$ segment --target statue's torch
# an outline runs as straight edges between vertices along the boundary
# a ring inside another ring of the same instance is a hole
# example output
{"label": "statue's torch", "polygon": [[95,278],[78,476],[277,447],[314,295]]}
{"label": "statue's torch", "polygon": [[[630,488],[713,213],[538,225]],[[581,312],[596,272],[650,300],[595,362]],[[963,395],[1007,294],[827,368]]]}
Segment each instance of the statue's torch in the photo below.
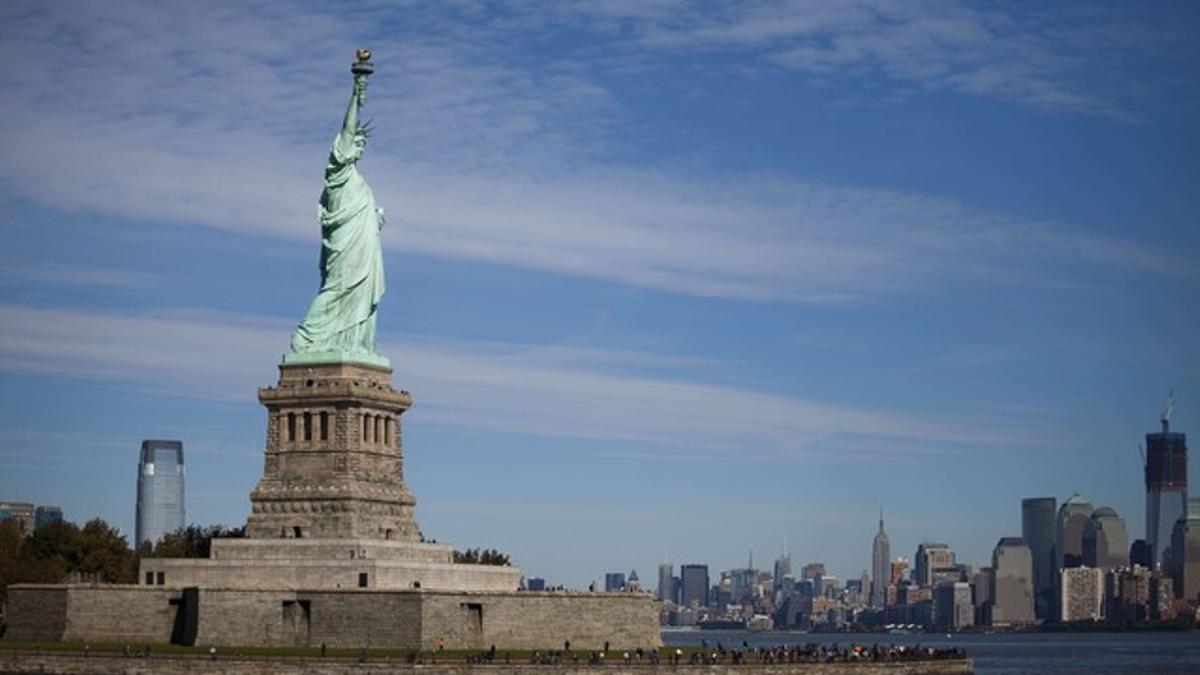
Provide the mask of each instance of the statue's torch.
{"label": "statue's torch", "polygon": [[365,104],[365,96],[367,77],[374,72],[374,65],[370,60],[372,56],[371,50],[359,48],[356,52],[356,62],[351,66],[351,71],[354,76],[356,88],[358,94],[360,106]]}

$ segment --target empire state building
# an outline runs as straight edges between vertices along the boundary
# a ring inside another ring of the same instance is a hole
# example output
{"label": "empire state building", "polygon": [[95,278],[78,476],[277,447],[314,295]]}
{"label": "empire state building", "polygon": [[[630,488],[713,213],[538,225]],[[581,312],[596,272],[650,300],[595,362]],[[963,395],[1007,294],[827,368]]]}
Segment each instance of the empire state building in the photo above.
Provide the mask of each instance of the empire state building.
{"label": "empire state building", "polygon": [[881,508],[879,523],[879,532],[874,536],[872,555],[872,582],[870,600],[871,607],[883,608],[885,604],[887,587],[890,581],[889,575],[890,547],[888,537],[884,531],[883,516]]}

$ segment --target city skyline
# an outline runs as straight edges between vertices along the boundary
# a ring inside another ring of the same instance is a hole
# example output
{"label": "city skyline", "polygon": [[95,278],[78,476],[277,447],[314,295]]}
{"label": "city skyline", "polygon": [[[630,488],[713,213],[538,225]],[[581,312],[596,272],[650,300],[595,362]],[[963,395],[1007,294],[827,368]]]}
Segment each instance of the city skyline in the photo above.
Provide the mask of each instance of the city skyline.
{"label": "city skyline", "polygon": [[[1065,527],[1070,509],[1079,504],[1085,505],[1086,516],[1071,515],[1082,519],[1069,528],[1061,530],[1056,534],[1051,531],[1050,550],[1056,552],[1057,545],[1065,540],[1074,540],[1079,549],[1078,555],[1065,551],[1067,557],[1048,560],[1047,565],[1056,576],[1065,563],[1069,567],[1081,566],[1109,569],[1130,565],[1131,559],[1130,545],[1136,542],[1127,534],[1124,518],[1109,507],[1094,508],[1083,496],[1077,493],[1064,500],[1063,509],[1056,512],[1051,508],[1052,520],[1059,521],[1058,525],[1051,521],[1048,528]],[[917,561],[912,572],[913,582],[920,585],[937,587],[939,578],[923,559],[925,550],[945,551],[946,573],[952,568],[978,571],[987,566],[987,560],[982,563],[957,561],[953,546],[923,538],[917,545],[913,560]],[[898,562],[907,563],[908,558],[901,553],[892,557],[880,512],[878,531],[874,539],[871,568],[863,568],[864,581],[870,579],[873,583],[863,591],[865,604],[874,607],[877,598],[874,583],[880,568],[890,568],[889,581],[894,583],[894,565]],[[710,581],[707,570],[711,567],[702,556],[693,562],[666,560],[658,564],[658,585],[653,589],[644,589],[664,600],[681,592],[682,578],[670,576],[671,569],[678,563],[681,573],[683,567],[705,570],[705,579]],[[1014,541],[1024,542],[1029,551],[1031,562],[1031,576],[1028,580],[1034,593],[1038,593],[1038,550],[1027,542],[1032,540],[1025,535],[1030,526],[1029,507],[1034,506],[1054,505],[1055,497],[1032,497],[1021,499],[1022,537],[1002,536],[1000,545]],[[588,589],[610,592],[626,590],[625,572],[604,572],[594,573],[590,583],[585,584]],[[182,458],[182,446],[179,441],[143,441],[139,465],[138,488],[139,518],[141,514],[142,482],[148,447],[152,452],[159,449],[176,450]],[[792,556],[785,537],[779,557],[774,560],[773,576],[777,581],[783,574],[792,575]],[[809,569],[815,569],[821,575],[837,581],[838,575],[825,572],[824,556],[818,555],[802,561],[804,570],[802,578],[809,577]],[[718,569],[719,575],[733,575],[753,571],[766,575],[768,568],[754,566],[751,546],[748,566]],[[55,506],[37,506],[39,524],[44,509],[52,509],[57,520],[62,521],[61,510]],[[1189,498],[1187,515],[1193,512],[1200,499]],[[665,580],[670,584],[670,593],[665,598],[661,589]],[[523,575],[545,585],[546,579],[542,577]],[[1111,540],[1113,526],[1118,527],[1119,537]],[[1034,523],[1033,530],[1046,529],[1046,525]],[[631,568],[630,577],[636,580],[636,569]],[[144,538],[139,534],[130,543]],[[182,469],[177,477],[182,485]],[[1107,526],[1107,537],[1103,523],[1114,523]],[[1136,543],[1145,544],[1140,538]]]}
{"label": "city skyline", "polygon": [[315,3],[280,9],[165,8],[118,2],[70,10],[22,1],[0,8],[0,135],[17,161],[0,168],[4,246],[0,271],[0,498],[60,505],[71,521],[100,516],[134,537],[131,463],[142,438],[179,438],[188,446],[188,517],[199,524],[243,525],[262,464],[264,416],[253,395],[268,382],[314,289],[320,165],[339,120],[327,118],[356,46],[373,47],[377,68],[366,113],[377,121],[364,167],[389,218],[383,235],[389,288],[379,308],[379,348],[415,401],[405,420],[405,471],[425,534],[442,542],[504,550],[527,575],[582,589],[609,570],[649,572],[664,560],[722,570],[744,567],[747,548],[773,553],[787,539],[796,567],[818,560],[843,581],[873,567],[868,546],[883,504],[892,556],[911,556],[922,541],[948,543],[962,563],[986,565],[999,538],[1022,535],[1022,498],[1078,494],[1121,515],[1130,540],[1144,537],[1146,499],[1139,453],[1171,388],[1179,394],[1171,429],[1200,434],[1200,310],[1199,155],[1200,10],[1191,5],[1022,8],[862,2],[858,4],[729,4],[418,6],[360,13]]}

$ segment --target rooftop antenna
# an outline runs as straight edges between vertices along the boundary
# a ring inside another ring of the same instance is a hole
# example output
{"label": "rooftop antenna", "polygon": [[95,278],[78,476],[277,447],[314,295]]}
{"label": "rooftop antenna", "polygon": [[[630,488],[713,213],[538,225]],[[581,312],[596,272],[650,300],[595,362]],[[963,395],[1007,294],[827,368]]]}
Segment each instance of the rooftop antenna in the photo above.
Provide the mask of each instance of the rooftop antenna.
{"label": "rooftop antenna", "polygon": [[1160,416],[1160,421],[1162,425],[1163,434],[1169,432],[1169,421],[1175,406],[1175,399],[1174,390],[1170,389],[1166,405]]}

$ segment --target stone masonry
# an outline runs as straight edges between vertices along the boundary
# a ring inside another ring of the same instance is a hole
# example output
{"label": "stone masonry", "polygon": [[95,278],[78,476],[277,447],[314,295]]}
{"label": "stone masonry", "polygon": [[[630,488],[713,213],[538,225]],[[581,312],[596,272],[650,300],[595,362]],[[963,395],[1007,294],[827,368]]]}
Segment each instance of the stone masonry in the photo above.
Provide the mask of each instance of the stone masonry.
{"label": "stone masonry", "polygon": [[404,482],[400,416],[413,404],[409,393],[392,388],[389,370],[351,363],[281,365],[278,385],[259,389],[259,399],[269,412],[263,477],[251,494],[252,511],[247,524],[247,536],[254,539],[303,538],[358,538],[413,542],[422,540],[413,512],[416,500]]}
{"label": "stone masonry", "polygon": [[435,650],[440,642],[447,649],[484,649],[493,644],[509,649],[555,649],[568,640],[580,649],[599,649],[607,642],[623,648],[659,647],[658,605],[646,595],[627,593],[533,592],[470,592],[411,590],[302,590],[195,588],[172,589],[159,587],[104,585],[29,585],[10,586],[11,620],[7,637],[22,640],[156,644],[173,643],[223,647],[268,646],[320,646]]}

